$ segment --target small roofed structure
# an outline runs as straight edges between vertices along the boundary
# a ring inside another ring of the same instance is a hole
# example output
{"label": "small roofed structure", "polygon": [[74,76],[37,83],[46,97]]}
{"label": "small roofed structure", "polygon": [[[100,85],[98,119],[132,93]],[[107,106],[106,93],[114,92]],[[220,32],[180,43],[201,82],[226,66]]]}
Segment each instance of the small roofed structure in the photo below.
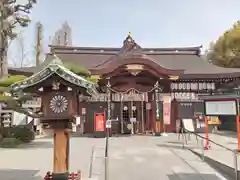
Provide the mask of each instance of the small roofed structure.
{"label": "small roofed structure", "polygon": [[85,96],[89,96],[96,95],[98,93],[96,84],[93,83],[80,76],[77,75],[66,68],[62,65],[61,60],[56,57],[53,60],[39,71],[28,78],[20,82],[11,85],[11,91],[14,93],[21,91],[23,92],[34,93],[41,97],[42,101],[42,117],[40,118],[41,122],[47,123],[54,131],[54,158],[52,179],[55,179],[55,177],[62,179],[68,179],[69,165],[69,130],[77,115],[79,117],[79,95]]}
{"label": "small roofed structure", "polygon": [[54,76],[55,79],[60,81],[64,83],[69,83],[70,86],[73,87],[77,88],[79,91],[85,95],[91,95],[96,94],[98,93],[97,88],[97,84],[95,84],[89,81],[82,77],[77,75],[66,68],[62,65],[57,63],[51,63],[42,69],[42,70],[35,74],[20,82],[14,83],[16,84],[11,85],[11,89],[13,92],[18,91],[30,91],[37,92],[37,91],[41,92],[40,88],[43,83]]}

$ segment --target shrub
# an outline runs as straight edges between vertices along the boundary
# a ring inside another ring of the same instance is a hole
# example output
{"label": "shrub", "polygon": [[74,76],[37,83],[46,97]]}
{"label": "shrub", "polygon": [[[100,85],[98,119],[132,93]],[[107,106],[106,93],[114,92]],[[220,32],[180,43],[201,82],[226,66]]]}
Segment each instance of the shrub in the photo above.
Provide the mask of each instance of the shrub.
{"label": "shrub", "polygon": [[30,141],[34,140],[35,136],[34,132],[31,129],[24,126],[15,126],[17,127],[13,127],[12,130],[12,136],[17,139],[25,143],[32,142]]}
{"label": "shrub", "polygon": [[20,75],[13,75],[15,76],[10,76],[6,79],[0,81],[0,86],[7,87],[13,84],[14,83],[21,81],[27,78],[26,76]]}
{"label": "shrub", "polygon": [[33,140],[34,140],[35,136],[34,132],[28,127],[26,126],[16,126],[14,127],[0,127],[0,136],[2,136],[2,138],[15,138],[21,141],[22,142],[27,143]]}
{"label": "shrub", "polygon": [[2,138],[6,138],[13,137],[12,130],[12,128],[10,127],[0,127],[0,136],[1,134]]}
{"label": "shrub", "polygon": [[0,147],[7,148],[14,148],[21,144],[21,141],[15,138],[4,138],[0,143]]}
{"label": "shrub", "polygon": [[73,64],[71,64],[69,63],[64,66],[74,73],[80,76],[87,77],[91,76],[90,75],[90,72],[85,68],[77,66]]}
{"label": "shrub", "polygon": [[3,137],[0,133],[0,143],[3,139]]}

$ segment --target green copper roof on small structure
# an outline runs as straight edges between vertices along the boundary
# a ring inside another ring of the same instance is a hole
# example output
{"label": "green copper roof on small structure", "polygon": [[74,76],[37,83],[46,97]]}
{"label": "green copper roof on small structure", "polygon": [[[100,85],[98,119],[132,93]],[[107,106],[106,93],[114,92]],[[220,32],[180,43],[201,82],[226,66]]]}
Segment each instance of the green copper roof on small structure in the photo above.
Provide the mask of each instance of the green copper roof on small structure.
{"label": "green copper roof on small structure", "polygon": [[33,86],[42,82],[54,74],[56,74],[60,77],[64,79],[66,81],[77,86],[85,88],[89,94],[95,94],[97,93],[96,86],[97,88],[97,84],[91,82],[82,77],[77,75],[66,68],[65,68],[61,62],[63,62],[58,58],[56,56],[56,58],[52,60],[49,64],[40,71],[38,73],[34,74],[28,78],[25,79],[25,80],[15,83],[11,85],[11,89],[14,91],[24,90],[26,88]]}

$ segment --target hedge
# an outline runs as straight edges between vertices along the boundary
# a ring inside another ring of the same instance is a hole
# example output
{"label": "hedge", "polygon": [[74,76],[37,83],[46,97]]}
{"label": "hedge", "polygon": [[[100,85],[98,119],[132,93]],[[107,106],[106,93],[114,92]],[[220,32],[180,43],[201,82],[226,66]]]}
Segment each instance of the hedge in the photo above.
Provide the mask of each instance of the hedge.
{"label": "hedge", "polygon": [[27,78],[26,76],[20,75],[16,75],[12,76],[9,76],[9,77],[5,79],[0,81],[0,86],[3,87],[7,87],[13,84],[14,83],[21,81]]}
{"label": "hedge", "polygon": [[3,138],[1,142],[0,143],[0,147],[5,148],[15,148],[21,144],[23,143],[19,140],[13,137],[9,137],[11,138]]}
{"label": "hedge", "polygon": [[25,126],[17,126],[13,127],[1,127],[0,129],[0,133],[3,139],[6,138],[15,138],[24,143],[27,143],[32,141],[33,139],[34,141],[35,136],[34,132],[29,128]]}

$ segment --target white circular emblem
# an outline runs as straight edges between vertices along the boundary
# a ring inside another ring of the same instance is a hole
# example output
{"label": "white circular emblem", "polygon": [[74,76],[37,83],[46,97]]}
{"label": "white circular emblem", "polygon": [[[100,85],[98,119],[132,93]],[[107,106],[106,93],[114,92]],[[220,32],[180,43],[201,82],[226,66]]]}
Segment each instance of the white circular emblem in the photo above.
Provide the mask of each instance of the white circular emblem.
{"label": "white circular emblem", "polygon": [[61,95],[55,95],[55,97],[54,95],[50,101],[50,106],[51,110],[55,113],[61,113],[65,111],[66,111],[66,110],[68,106],[68,101],[66,97]]}
{"label": "white circular emblem", "polygon": [[126,107],[125,105],[123,108],[124,111],[127,111],[128,109],[127,105]]}
{"label": "white circular emblem", "polygon": [[136,111],[136,106],[132,106],[132,110],[135,111]]}

